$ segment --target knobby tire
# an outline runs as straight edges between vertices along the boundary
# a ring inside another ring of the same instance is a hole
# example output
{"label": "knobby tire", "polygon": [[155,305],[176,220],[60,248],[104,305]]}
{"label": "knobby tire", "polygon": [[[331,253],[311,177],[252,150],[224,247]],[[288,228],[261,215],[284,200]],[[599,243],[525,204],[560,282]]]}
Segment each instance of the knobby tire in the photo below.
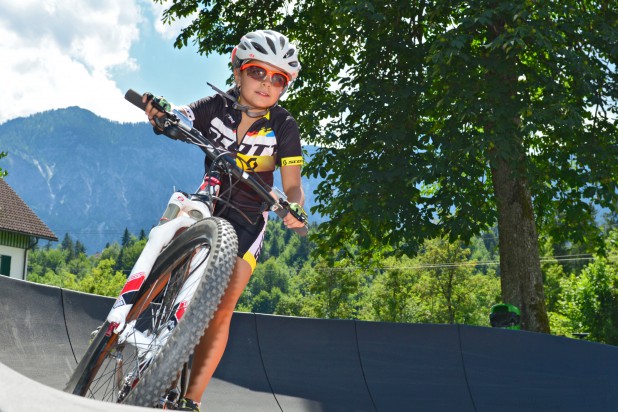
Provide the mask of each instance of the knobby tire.
{"label": "knobby tire", "polygon": [[[108,401],[150,407],[155,406],[164,392],[177,377],[213,316],[227,287],[235,262],[238,246],[235,231],[227,221],[217,218],[207,218],[195,223],[175,238],[159,255],[127,319],[140,319],[155,308],[168,307],[174,300],[173,291],[177,292],[188,277],[188,264],[197,251],[206,247],[210,248],[199,284],[183,316],[164,345],[141,373],[137,382],[123,399],[118,399],[118,354],[133,356],[131,348],[119,344],[117,334],[105,335],[109,325],[107,321],[102,325],[70,379],[65,391],[82,396]],[[146,321],[154,322],[151,318]]]}

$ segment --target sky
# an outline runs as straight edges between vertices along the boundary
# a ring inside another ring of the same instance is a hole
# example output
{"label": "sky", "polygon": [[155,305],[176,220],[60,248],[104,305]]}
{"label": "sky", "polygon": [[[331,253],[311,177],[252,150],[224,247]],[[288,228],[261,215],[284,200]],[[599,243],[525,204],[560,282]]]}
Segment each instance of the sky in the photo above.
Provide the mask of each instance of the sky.
{"label": "sky", "polygon": [[0,124],[12,119],[52,109],[79,106],[107,119],[123,122],[145,121],[144,113],[124,100],[124,93],[131,88],[141,93],[147,91],[164,96],[174,104],[185,104],[214,92],[205,82],[223,88],[230,74],[228,66],[229,56],[211,55],[207,57],[198,54],[195,46],[178,49],[173,47],[174,40],[180,29],[188,24],[187,20],[164,25],[161,18],[165,5],[156,4],[151,0],[0,0]]}

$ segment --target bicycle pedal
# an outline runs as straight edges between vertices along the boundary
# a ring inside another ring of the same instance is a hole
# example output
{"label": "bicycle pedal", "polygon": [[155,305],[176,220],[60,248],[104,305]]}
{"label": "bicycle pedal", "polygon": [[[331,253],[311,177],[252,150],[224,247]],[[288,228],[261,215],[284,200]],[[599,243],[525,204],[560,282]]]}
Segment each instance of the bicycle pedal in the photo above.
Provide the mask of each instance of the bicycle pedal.
{"label": "bicycle pedal", "polygon": [[176,403],[179,398],[180,392],[176,389],[172,389],[167,392],[165,396],[160,398],[157,408],[160,409],[177,410],[177,405]]}

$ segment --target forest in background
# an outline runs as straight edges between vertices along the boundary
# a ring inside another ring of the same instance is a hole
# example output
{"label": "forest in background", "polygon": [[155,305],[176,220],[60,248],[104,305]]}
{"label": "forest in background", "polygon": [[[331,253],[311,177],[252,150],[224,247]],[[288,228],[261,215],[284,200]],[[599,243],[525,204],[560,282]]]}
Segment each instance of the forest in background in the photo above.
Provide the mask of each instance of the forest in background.
{"label": "forest in background", "polygon": [[[466,244],[460,241],[450,242],[444,237],[426,240],[417,256],[402,258],[374,256],[370,263],[360,263],[346,256],[354,255],[354,248],[316,257],[315,246],[308,237],[300,237],[285,229],[279,219],[269,221],[265,241],[257,268],[237,307],[238,311],[319,318],[418,323],[444,323],[489,326],[489,312],[492,305],[501,302],[496,230],[483,233]],[[584,245],[557,244],[548,236],[541,236],[541,258],[547,308],[553,334],[572,337],[582,334],[592,341],[618,345],[618,229],[613,218],[609,217],[604,226],[605,246],[603,254],[591,254]],[[101,253],[88,256],[82,244],[67,234],[60,243],[37,248],[30,254],[28,280],[100,295],[117,296],[147,240],[146,233],[133,234],[126,230],[120,240],[107,245]]]}

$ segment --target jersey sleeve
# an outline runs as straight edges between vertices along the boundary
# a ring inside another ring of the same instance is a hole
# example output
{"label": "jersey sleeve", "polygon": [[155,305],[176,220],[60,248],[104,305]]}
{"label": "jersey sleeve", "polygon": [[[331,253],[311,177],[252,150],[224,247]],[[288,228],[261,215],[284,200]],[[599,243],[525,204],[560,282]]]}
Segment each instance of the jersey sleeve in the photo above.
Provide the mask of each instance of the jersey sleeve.
{"label": "jersey sleeve", "polygon": [[277,149],[276,164],[280,167],[292,165],[299,166],[303,165],[302,147],[300,137],[300,131],[296,120],[288,113],[283,119],[278,131],[276,131],[277,141]]}

